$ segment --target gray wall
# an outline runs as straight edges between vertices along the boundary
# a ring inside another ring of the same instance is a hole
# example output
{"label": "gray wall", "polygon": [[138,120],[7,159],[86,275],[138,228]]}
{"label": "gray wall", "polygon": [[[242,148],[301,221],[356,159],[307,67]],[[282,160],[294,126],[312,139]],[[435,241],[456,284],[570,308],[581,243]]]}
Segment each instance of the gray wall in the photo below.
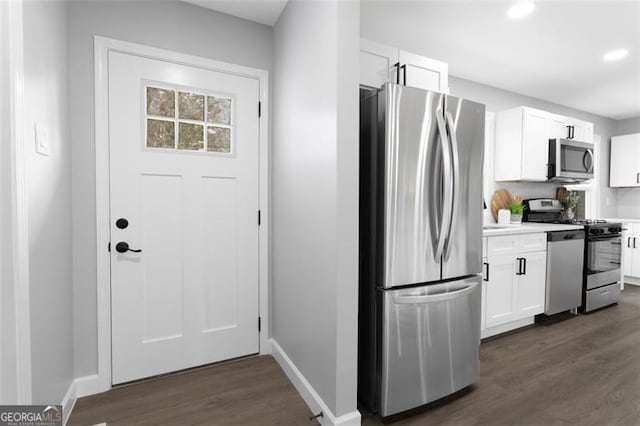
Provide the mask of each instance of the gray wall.
{"label": "gray wall", "polygon": [[262,69],[271,70],[273,29],[269,27],[215,12],[182,2],[142,2],[96,1],[87,2],[73,1],[69,8],[70,95],[73,192],[73,253],[75,368],[76,377],[97,373],[96,289],[95,186],[93,35],[99,35]]}
{"label": "gray wall", "polygon": [[631,118],[623,120],[616,121],[616,131],[615,135],[623,135],[636,133],[640,133],[640,117],[634,117],[636,118]]}
{"label": "gray wall", "polygon": [[[451,94],[486,104],[488,112],[496,112],[522,105],[576,118],[594,123],[594,134],[601,136],[598,164],[598,184],[600,192],[599,207],[599,216],[610,217],[617,215],[617,199],[615,191],[608,187],[610,143],[611,136],[616,134],[616,121],[542,100],[518,94],[456,77],[450,75],[449,82]],[[555,197],[555,190],[558,184],[534,183],[510,183],[498,182],[497,187],[507,188],[511,193],[528,197]]]}
{"label": "gray wall", "polygon": [[[72,246],[71,159],[68,124],[69,120],[67,28],[67,4],[63,2],[31,1],[24,3],[24,70],[25,118],[24,141],[27,172],[30,294],[32,376],[32,397],[35,404],[57,404],[61,402],[73,378],[73,341]],[[50,142],[50,156],[35,154],[34,123],[47,128]]]}
{"label": "gray wall", "polygon": [[[640,188],[620,188],[615,190],[617,197],[617,217],[622,218],[640,219]],[[623,135],[627,134],[640,133],[640,117],[639,117],[616,121],[616,131],[615,135]]]}
{"label": "gray wall", "polygon": [[356,410],[357,292],[357,253],[358,87],[359,11],[357,3],[290,1],[277,23],[274,34],[274,133],[272,149],[272,273],[273,337],[334,414],[339,416]]}

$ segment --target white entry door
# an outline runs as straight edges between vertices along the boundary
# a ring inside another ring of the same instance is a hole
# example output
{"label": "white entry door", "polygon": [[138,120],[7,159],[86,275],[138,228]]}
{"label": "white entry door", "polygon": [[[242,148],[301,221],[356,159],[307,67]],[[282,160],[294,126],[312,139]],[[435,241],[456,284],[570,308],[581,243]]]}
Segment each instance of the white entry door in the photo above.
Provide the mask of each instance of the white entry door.
{"label": "white entry door", "polygon": [[112,333],[112,382],[115,384],[259,352],[258,312],[258,119],[259,83],[256,79],[114,52],[109,52],[109,112]]}

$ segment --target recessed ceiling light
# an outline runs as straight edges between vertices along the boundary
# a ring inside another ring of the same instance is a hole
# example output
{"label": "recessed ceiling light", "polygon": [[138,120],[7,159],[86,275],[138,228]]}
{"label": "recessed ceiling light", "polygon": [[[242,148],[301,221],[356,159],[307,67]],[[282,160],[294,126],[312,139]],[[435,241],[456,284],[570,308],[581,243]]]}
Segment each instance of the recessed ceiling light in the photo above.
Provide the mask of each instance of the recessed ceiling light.
{"label": "recessed ceiling light", "polygon": [[517,3],[508,9],[507,14],[510,18],[516,19],[523,17],[530,14],[535,8],[535,3],[528,1],[522,1]]}
{"label": "recessed ceiling light", "polygon": [[625,49],[617,49],[607,53],[603,56],[603,60],[608,62],[613,61],[619,60],[627,56],[629,52]]}

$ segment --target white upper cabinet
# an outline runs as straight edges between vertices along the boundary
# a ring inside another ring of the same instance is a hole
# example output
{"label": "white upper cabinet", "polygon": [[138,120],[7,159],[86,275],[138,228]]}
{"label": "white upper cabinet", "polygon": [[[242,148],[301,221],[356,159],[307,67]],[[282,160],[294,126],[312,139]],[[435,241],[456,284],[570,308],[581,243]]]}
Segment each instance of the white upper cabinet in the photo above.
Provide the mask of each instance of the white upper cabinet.
{"label": "white upper cabinet", "polygon": [[495,181],[527,181],[542,182],[547,180],[547,171],[549,139],[562,138],[589,142],[593,142],[593,124],[586,122],[536,109],[523,106],[500,112],[496,115],[495,157]]}
{"label": "white upper cabinet", "polygon": [[546,181],[547,177],[548,144],[547,119],[547,112],[525,107],[519,107],[497,113],[496,119],[495,157],[494,161],[495,169],[495,180],[500,181]]}
{"label": "white upper cabinet", "polygon": [[611,143],[610,170],[610,187],[640,187],[640,133],[613,137]]}
{"label": "white upper cabinet", "polygon": [[399,62],[399,50],[395,48],[363,39],[360,39],[360,84],[366,86],[378,88],[387,82],[396,80],[396,67],[393,66]]}
{"label": "white upper cabinet", "polygon": [[404,51],[399,51],[399,60],[401,73],[400,82],[408,86],[443,92],[448,92],[448,64],[443,62],[421,56]]}
{"label": "white upper cabinet", "polygon": [[361,38],[360,45],[360,85],[378,88],[387,82],[399,82],[408,86],[443,92],[448,92],[448,64],[432,59]]}

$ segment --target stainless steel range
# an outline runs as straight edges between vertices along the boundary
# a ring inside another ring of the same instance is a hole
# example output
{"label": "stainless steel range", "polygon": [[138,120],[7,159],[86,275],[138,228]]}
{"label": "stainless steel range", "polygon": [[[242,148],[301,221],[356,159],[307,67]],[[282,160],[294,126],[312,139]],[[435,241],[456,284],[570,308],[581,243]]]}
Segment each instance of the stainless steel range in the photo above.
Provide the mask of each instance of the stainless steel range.
{"label": "stainless steel range", "polygon": [[622,247],[621,248],[622,238],[622,223],[610,223],[603,220],[595,220],[593,221],[582,221],[576,222],[585,226],[586,236],[582,306],[580,312],[585,313],[617,302],[620,295],[620,286]]}
{"label": "stainless steel range", "polygon": [[[582,302],[578,312],[585,313],[613,304],[617,303],[620,295],[621,257],[622,257],[621,240],[622,223],[610,223],[604,220],[576,220],[569,222],[561,220],[561,208],[559,202],[553,199],[532,199],[524,201],[524,220],[531,222],[558,223],[568,223],[583,226],[585,231],[585,238],[583,262],[582,293]],[[549,294],[549,281],[555,281],[547,277],[548,285],[547,291]],[[561,260],[561,264],[566,267],[567,261]],[[564,283],[568,280],[563,277],[560,281]],[[549,262],[557,261],[557,259],[549,258]]]}

